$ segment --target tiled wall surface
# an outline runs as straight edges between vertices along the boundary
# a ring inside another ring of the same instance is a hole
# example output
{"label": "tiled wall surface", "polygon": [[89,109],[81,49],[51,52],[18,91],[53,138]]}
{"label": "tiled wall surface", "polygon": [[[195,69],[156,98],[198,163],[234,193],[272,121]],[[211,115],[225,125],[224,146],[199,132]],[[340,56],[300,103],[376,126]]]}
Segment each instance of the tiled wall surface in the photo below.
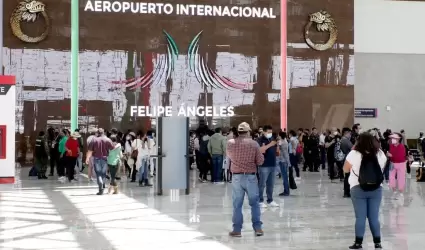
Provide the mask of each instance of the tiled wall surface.
{"label": "tiled wall surface", "polygon": [[[127,128],[146,128],[155,122],[148,119],[130,117],[130,105],[172,106],[176,108],[183,104],[189,106],[205,105],[226,106],[235,106],[236,117],[230,118],[221,118],[207,119],[211,126],[233,126],[242,120],[247,121],[255,126],[268,123],[278,128],[280,121],[279,115],[280,85],[280,0],[260,0],[254,1],[240,0],[200,1],[189,0],[169,1],[172,3],[195,4],[234,5],[273,8],[276,19],[151,15],[124,13],[83,12],[86,1],[80,0],[80,6],[80,123],[82,127],[93,126]],[[30,135],[52,124],[69,124],[70,72],[70,0],[43,0],[51,19],[52,27],[48,38],[38,44],[23,43],[13,36],[8,23],[9,15],[4,15],[5,35],[4,63],[6,73],[17,75],[17,124],[18,132]],[[187,49],[190,42],[197,33],[204,30],[199,53],[207,59],[207,64],[218,73],[236,82],[258,82],[252,87],[243,91],[207,89],[200,84],[188,67]],[[180,51],[176,61],[175,69],[169,81],[134,91],[112,84],[112,81],[135,77],[145,73],[148,67],[157,69],[158,61],[167,52],[162,30],[167,31],[174,39]],[[33,24],[23,25],[24,31],[29,34],[37,34],[42,30],[43,24],[42,19]],[[5,1],[4,13],[11,13],[16,6],[17,1]],[[197,118],[190,120],[196,126]]]}

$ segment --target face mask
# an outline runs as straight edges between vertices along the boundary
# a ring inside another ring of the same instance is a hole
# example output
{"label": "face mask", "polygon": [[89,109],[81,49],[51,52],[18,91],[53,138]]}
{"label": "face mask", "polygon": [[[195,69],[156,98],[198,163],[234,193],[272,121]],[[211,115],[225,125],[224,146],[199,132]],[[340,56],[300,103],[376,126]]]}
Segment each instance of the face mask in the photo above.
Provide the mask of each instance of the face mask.
{"label": "face mask", "polygon": [[391,143],[393,144],[397,144],[398,142],[398,140],[396,139],[391,139]]}
{"label": "face mask", "polygon": [[131,138],[131,136],[126,136],[126,140],[130,140]]}
{"label": "face mask", "polygon": [[338,132],[336,131],[332,133],[334,134],[332,135],[338,135]]}
{"label": "face mask", "polygon": [[266,136],[267,139],[269,139],[273,136],[272,135],[271,133],[267,133]]}

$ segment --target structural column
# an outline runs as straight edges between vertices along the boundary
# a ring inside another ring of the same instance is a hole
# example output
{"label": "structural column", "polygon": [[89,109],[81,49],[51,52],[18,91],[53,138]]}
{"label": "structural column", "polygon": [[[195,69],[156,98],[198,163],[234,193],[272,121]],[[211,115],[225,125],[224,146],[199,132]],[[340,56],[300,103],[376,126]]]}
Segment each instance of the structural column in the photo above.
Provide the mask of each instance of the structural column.
{"label": "structural column", "polygon": [[74,131],[78,126],[78,111],[79,103],[78,99],[79,89],[79,0],[72,0],[71,3],[71,106],[71,130]]}

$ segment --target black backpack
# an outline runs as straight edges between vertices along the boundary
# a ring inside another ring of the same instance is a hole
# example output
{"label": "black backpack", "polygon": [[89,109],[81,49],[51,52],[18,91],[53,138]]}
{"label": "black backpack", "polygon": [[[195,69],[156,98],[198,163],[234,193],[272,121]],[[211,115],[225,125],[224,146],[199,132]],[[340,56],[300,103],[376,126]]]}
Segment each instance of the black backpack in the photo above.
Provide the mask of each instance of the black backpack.
{"label": "black backpack", "polygon": [[352,171],[358,178],[359,183],[362,190],[367,191],[373,191],[379,188],[383,182],[384,180],[384,176],[380,166],[376,155],[363,155],[359,172],[359,175],[357,175]]}
{"label": "black backpack", "polygon": [[199,137],[199,143],[200,147],[199,151],[201,155],[207,155],[209,154],[208,149],[208,145],[209,139],[207,140],[203,140],[202,136],[200,139]]}

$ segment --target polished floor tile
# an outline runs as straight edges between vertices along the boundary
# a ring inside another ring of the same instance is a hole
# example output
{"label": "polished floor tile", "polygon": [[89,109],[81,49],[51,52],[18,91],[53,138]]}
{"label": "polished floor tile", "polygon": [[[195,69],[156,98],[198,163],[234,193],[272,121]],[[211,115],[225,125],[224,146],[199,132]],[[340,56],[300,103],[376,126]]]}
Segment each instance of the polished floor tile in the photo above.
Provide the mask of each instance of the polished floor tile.
{"label": "polished floor tile", "polygon": [[[141,187],[123,180],[121,184],[122,193],[117,195],[96,196],[96,186],[81,175],[79,183],[61,184],[54,180],[37,180],[26,177],[29,169],[18,169],[18,182],[13,186],[0,186],[0,249],[24,250],[29,249],[82,250],[125,250],[140,249],[189,250],[193,249],[238,250],[274,249],[335,250],[345,249],[354,239],[354,218],[351,200],[342,198],[342,183],[329,183],[325,173],[313,173],[303,172],[298,187],[289,197],[281,198],[276,195],[282,190],[281,180],[276,178],[275,199],[281,207],[262,209],[262,217],[265,233],[264,237],[254,237],[250,223],[250,210],[246,201],[244,208],[245,224],[242,238],[231,238],[227,235],[231,228],[232,205],[231,200],[231,184],[217,185],[196,183],[196,171],[192,171],[191,191],[190,195],[182,195],[176,190],[165,196],[155,196],[153,188]],[[425,249],[425,232],[423,212],[425,207],[425,183],[418,183],[413,179],[408,179],[404,202],[390,199],[390,191],[385,191],[380,216],[384,250],[414,250]],[[367,230],[364,249],[373,249],[370,232]]]}

